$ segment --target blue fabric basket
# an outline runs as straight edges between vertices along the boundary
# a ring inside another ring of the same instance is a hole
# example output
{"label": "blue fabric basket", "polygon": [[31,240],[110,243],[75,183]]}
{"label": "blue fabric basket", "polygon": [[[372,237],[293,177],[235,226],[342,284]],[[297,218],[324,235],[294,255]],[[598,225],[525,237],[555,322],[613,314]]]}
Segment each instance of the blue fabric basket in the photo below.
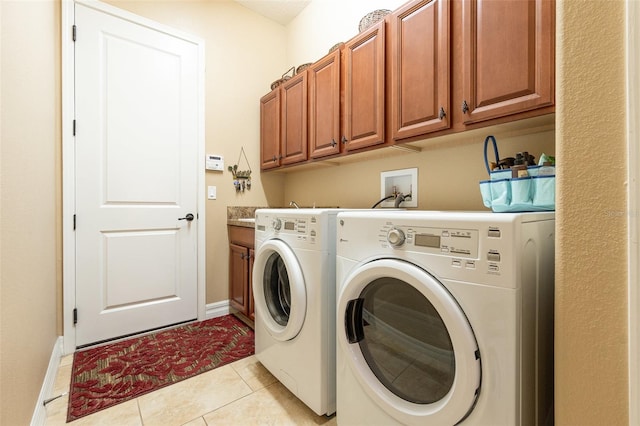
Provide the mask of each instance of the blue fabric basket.
{"label": "blue fabric basket", "polygon": [[489,174],[490,179],[480,181],[480,190],[484,205],[496,212],[555,211],[555,175],[539,175],[540,166],[531,166],[527,168],[528,176],[517,178],[511,178],[511,170],[502,170],[490,171],[487,155],[488,142],[492,141],[497,164],[499,160],[496,142],[494,136],[489,136],[485,139],[484,150],[485,165]]}

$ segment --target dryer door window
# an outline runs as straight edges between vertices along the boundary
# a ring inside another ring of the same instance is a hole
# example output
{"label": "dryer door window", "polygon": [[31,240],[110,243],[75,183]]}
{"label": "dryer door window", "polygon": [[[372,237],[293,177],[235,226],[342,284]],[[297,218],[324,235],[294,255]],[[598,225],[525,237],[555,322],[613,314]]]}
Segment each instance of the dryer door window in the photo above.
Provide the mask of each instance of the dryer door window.
{"label": "dryer door window", "polygon": [[266,242],[257,248],[253,268],[253,281],[252,285],[256,314],[256,321],[260,321],[274,338],[280,341],[290,340],[297,336],[302,328],[306,312],[306,290],[304,277],[299,263],[295,254],[287,244],[280,240],[273,239]]}
{"label": "dryer door window", "polygon": [[337,327],[338,351],[368,395],[393,418],[406,425],[435,424],[457,424],[472,411],[480,389],[481,366],[479,350],[473,331],[462,309],[444,285],[423,269],[406,261],[394,259],[379,259],[360,266],[344,280],[338,299],[337,320],[343,327]]}
{"label": "dryer door window", "polygon": [[455,376],[455,360],[452,343],[445,324],[435,308],[417,289],[403,281],[394,278],[386,277],[374,280],[364,288],[358,300],[349,313],[354,322],[362,321],[362,335],[355,336],[365,361],[384,386],[400,398],[418,404],[431,404],[444,398],[452,387]]}

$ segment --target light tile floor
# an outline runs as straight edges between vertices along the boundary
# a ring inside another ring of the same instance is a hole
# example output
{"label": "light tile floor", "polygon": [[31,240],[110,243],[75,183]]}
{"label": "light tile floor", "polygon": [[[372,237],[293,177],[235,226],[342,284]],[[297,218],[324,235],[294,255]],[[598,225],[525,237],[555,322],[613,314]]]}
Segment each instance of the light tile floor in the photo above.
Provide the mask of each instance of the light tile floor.
{"label": "light tile floor", "polygon": [[[273,377],[259,362],[255,356],[251,356],[118,405],[74,421],[69,425],[166,425],[171,426],[248,425],[314,425],[337,426],[336,417],[318,416],[298,399]],[[66,421],[68,394],[51,402],[47,406],[46,426],[64,425]],[[73,355],[62,358],[52,395],[58,395],[69,390]]]}

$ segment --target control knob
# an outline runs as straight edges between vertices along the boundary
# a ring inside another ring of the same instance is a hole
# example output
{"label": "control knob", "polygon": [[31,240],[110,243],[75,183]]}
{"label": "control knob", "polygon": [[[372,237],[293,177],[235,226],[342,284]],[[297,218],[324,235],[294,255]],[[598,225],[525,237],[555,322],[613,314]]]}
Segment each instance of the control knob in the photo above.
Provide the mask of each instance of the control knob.
{"label": "control knob", "polygon": [[403,245],[405,241],[405,235],[403,231],[397,228],[393,228],[387,232],[387,240],[389,244],[395,247],[399,247]]}
{"label": "control knob", "polygon": [[276,229],[276,231],[281,229],[282,223],[280,219],[276,218],[272,221],[272,226],[275,231]]}

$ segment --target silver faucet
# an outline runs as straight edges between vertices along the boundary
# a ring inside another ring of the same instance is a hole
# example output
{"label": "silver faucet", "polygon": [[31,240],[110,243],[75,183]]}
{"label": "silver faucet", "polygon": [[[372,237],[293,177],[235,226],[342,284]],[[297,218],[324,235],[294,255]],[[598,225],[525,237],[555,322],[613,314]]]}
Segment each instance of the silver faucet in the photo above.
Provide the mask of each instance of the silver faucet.
{"label": "silver faucet", "polygon": [[289,204],[290,207],[296,207],[294,208],[298,209],[300,208],[296,202],[295,201],[291,201]]}

